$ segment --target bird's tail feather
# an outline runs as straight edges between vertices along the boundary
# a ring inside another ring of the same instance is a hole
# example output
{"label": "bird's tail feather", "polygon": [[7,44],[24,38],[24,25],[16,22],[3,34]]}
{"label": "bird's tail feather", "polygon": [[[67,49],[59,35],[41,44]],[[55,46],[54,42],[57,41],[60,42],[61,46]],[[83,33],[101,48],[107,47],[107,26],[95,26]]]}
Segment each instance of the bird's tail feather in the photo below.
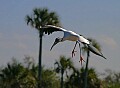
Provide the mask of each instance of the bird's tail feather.
{"label": "bird's tail feather", "polygon": [[106,57],[102,55],[101,57],[103,57],[104,59],[108,59]]}
{"label": "bird's tail feather", "polygon": [[104,59],[108,59],[105,57],[104,57],[102,53],[91,44],[89,44],[88,47],[89,50],[95,54],[104,58]]}

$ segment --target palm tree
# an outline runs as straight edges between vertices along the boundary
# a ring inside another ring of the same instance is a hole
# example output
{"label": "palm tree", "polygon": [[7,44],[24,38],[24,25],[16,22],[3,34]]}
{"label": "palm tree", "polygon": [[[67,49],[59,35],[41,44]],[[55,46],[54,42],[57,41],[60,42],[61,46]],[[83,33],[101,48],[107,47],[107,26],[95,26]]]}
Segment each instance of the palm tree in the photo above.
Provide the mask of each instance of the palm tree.
{"label": "palm tree", "polygon": [[63,76],[66,71],[66,76],[67,74],[67,69],[69,69],[73,67],[73,62],[72,64],[71,58],[67,58],[64,56],[60,56],[60,57],[59,61],[56,61],[55,64],[55,70],[56,72],[61,74],[61,88],[63,88]]}
{"label": "palm tree", "polygon": [[42,75],[42,84],[43,88],[60,88],[60,84],[59,83],[60,81],[57,75],[56,76],[56,72],[52,69],[45,69],[43,66]]}
{"label": "palm tree", "polygon": [[[82,88],[85,86],[83,85],[84,79],[84,69],[85,71],[84,67],[79,68],[81,69],[74,68],[72,73],[68,78],[66,82],[66,87],[64,88]],[[100,79],[98,77],[96,72],[94,68],[89,68],[88,71],[88,78],[87,76],[88,80],[88,85],[90,85],[86,88],[100,88]]]}
{"label": "palm tree", "polygon": [[40,44],[39,51],[39,64],[38,75],[38,79],[41,80],[41,66],[42,52],[42,38],[44,34],[44,33],[49,35],[51,33],[48,31],[41,28],[45,25],[49,25],[47,24],[52,25],[56,25],[56,26],[60,25],[60,23],[59,18],[55,12],[49,12],[47,8],[42,8],[44,9],[39,8],[35,8],[33,11],[33,14],[31,15],[27,15],[26,18],[27,26],[29,24],[33,27],[39,31]]}
{"label": "palm tree", "polygon": [[18,61],[13,60],[15,61],[10,64],[9,62],[7,65],[7,67],[3,68],[0,73],[0,81],[1,79],[0,87],[5,88],[21,88],[22,84],[25,84],[26,80],[25,82],[27,76],[26,71],[22,64],[17,62]]}
{"label": "palm tree", "polygon": [[[87,88],[87,82],[88,70],[88,66],[90,53],[86,46],[82,47],[83,52],[85,53],[86,51],[87,55],[87,58],[85,70],[84,75],[84,88]],[[90,38],[89,38],[88,39],[94,47],[98,49],[100,52],[101,50],[100,44],[94,39]]]}

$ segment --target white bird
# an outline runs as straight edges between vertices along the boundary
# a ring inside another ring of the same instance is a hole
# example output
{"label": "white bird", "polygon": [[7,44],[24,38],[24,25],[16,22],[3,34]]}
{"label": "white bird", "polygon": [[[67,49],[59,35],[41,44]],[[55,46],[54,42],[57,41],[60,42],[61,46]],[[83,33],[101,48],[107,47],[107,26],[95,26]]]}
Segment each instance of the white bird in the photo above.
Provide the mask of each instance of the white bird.
{"label": "white bird", "polygon": [[80,43],[87,45],[88,49],[95,54],[100,56],[106,59],[101,52],[97,50],[94,46],[92,46],[89,40],[88,40],[84,37],[83,36],[76,33],[72,31],[67,30],[63,28],[51,25],[47,25],[44,27],[43,28],[45,32],[48,31],[48,34],[52,33],[56,31],[60,31],[64,32],[64,34],[63,38],[59,38],[59,37],[55,39],[55,41],[50,50],[52,50],[52,49],[57,43],[62,42],[67,40],[71,41],[75,41],[76,43],[72,52],[73,55],[75,51],[74,52],[77,43],[79,43],[79,47],[80,47]]}

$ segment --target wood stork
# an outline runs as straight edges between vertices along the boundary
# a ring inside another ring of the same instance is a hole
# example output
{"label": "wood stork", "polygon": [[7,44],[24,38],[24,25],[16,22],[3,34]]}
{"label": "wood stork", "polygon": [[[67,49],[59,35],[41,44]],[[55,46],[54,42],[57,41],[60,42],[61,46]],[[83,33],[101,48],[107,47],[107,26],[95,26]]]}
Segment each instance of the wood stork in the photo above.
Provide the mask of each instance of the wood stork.
{"label": "wood stork", "polygon": [[51,25],[45,25],[43,28],[45,32],[46,32],[46,31],[50,34],[57,31],[61,31],[65,33],[64,34],[63,38],[59,38],[59,37],[55,39],[55,41],[52,46],[50,50],[52,50],[53,47],[60,42],[63,42],[67,40],[71,41],[75,41],[76,42],[72,52],[72,58],[74,56],[76,51],[75,52],[75,48],[78,42],[79,45],[80,51],[80,61],[84,61],[83,60],[81,56],[81,52],[80,43],[81,43],[87,46],[88,49],[95,54],[100,56],[104,58],[105,59],[106,59],[100,51],[99,51],[93,46],[92,45],[89,40],[88,40],[84,37],[83,36],[76,33],[75,32],[64,29],[64,28]]}

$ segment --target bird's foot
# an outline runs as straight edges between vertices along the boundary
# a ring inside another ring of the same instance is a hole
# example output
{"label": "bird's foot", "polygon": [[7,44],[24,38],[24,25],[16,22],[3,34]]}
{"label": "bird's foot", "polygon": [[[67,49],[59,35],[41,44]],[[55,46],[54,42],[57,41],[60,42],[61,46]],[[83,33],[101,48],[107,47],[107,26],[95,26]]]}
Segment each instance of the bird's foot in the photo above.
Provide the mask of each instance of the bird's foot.
{"label": "bird's foot", "polygon": [[75,57],[75,52],[78,52],[73,50],[72,53],[72,59],[74,55]]}
{"label": "bird's foot", "polygon": [[80,61],[82,66],[82,61],[84,61],[85,63],[85,61],[81,55],[80,58],[80,60],[79,63]]}

